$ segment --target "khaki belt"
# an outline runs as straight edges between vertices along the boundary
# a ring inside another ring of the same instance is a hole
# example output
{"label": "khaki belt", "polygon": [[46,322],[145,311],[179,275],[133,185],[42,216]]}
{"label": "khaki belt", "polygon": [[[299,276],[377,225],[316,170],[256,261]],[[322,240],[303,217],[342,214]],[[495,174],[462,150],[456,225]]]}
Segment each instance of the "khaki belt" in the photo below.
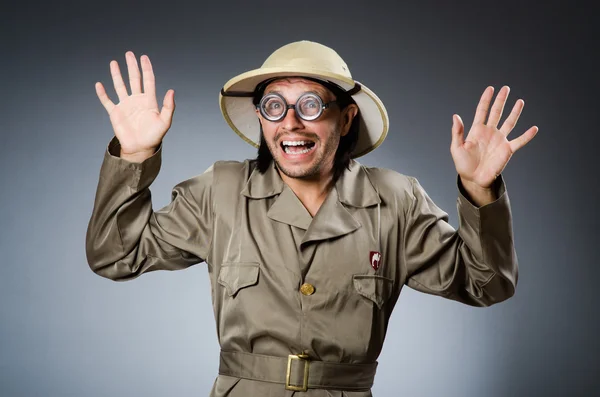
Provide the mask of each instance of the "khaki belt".
{"label": "khaki belt", "polygon": [[242,352],[231,352],[221,351],[220,356],[219,374],[241,378],[276,383],[285,384],[285,390],[304,391],[308,389],[331,389],[352,391],[363,390],[368,390],[372,387],[377,366],[377,362],[366,364],[355,364],[314,361],[304,354],[291,355],[284,357],[271,356]]}

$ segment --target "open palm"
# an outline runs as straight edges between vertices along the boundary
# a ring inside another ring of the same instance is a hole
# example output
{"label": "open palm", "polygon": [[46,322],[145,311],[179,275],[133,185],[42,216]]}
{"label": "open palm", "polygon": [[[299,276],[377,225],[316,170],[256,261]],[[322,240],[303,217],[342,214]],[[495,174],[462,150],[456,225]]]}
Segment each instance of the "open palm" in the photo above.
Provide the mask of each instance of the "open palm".
{"label": "open palm", "polygon": [[163,107],[159,112],[155,89],[155,78],[150,60],[145,54],[141,58],[143,74],[143,84],[144,92],[142,92],[142,79],[135,55],[131,51],[127,51],[126,58],[131,89],[131,95],[129,95],[116,61],[111,61],[110,66],[114,86],[120,102],[116,105],[109,99],[103,86],[100,82],[96,83],[96,90],[98,97],[108,113],[116,136],[120,143],[122,152],[129,154],[152,152],[157,148],[171,125],[175,106],[173,89],[166,92]]}
{"label": "open palm", "polygon": [[453,118],[451,152],[457,172],[461,177],[463,181],[471,182],[483,188],[489,188],[495,179],[503,170],[514,152],[515,152],[526,144],[536,135],[538,128],[533,126],[520,136],[511,141],[507,139],[508,134],[513,130],[524,106],[524,101],[520,99],[516,102],[510,114],[500,129],[496,128],[500,120],[509,92],[509,86],[504,86],[499,92],[489,115],[487,123],[485,121],[487,117],[494,89],[493,87],[487,87],[482,96],[478,105],[472,126],[466,138],[463,138],[464,128],[461,118],[456,114]]}

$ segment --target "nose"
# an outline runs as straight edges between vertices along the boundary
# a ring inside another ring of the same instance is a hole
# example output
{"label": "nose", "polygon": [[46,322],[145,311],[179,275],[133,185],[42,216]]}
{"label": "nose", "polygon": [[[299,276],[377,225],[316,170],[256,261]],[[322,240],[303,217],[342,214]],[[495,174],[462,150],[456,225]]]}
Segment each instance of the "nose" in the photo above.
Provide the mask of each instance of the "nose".
{"label": "nose", "polygon": [[302,120],[299,117],[295,109],[289,108],[286,115],[281,122],[284,129],[290,131],[303,128]]}

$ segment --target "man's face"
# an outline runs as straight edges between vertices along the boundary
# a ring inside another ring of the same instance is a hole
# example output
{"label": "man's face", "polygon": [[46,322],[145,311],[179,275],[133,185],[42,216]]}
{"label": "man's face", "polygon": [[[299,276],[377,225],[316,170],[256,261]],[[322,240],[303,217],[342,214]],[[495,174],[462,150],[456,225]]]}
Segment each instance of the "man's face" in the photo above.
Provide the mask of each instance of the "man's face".
{"label": "man's face", "polygon": [[[265,119],[257,109],[257,114],[261,123],[265,141],[280,171],[289,177],[295,178],[318,179],[326,176],[332,171],[335,154],[339,143],[340,137],[347,134],[352,118],[356,113],[356,105],[350,105],[342,113],[336,103],[329,106],[320,117],[312,121],[307,121],[300,118],[294,109],[289,109],[285,117],[281,120],[273,122]],[[316,92],[325,103],[336,99],[332,92],[318,83],[300,78],[283,78],[271,82],[266,88],[263,95],[275,92],[283,96],[288,104],[294,104],[301,95],[307,92]]]}

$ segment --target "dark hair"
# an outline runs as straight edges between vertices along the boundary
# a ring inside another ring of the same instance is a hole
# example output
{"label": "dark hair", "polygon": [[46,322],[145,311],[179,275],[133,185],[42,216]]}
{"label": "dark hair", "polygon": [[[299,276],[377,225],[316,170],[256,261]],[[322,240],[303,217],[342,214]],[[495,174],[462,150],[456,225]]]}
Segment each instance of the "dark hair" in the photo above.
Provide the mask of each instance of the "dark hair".
{"label": "dark hair", "polygon": [[[358,141],[358,135],[360,124],[360,109],[352,121],[348,133],[340,138],[339,144],[334,157],[333,174],[333,181],[336,181],[343,172],[345,168],[349,168],[351,158]],[[336,97],[337,106],[342,110],[351,104],[356,104],[351,96],[347,94],[345,90],[333,83],[307,77],[302,77],[308,80],[314,81],[329,89]],[[273,160],[271,153],[264,138],[262,124],[260,127],[260,142],[256,158],[258,171],[264,174]],[[265,89],[268,84],[275,79],[270,79],[263,82],[257,86],[253,100],[253,104],[257,105],[262,97]]]}

